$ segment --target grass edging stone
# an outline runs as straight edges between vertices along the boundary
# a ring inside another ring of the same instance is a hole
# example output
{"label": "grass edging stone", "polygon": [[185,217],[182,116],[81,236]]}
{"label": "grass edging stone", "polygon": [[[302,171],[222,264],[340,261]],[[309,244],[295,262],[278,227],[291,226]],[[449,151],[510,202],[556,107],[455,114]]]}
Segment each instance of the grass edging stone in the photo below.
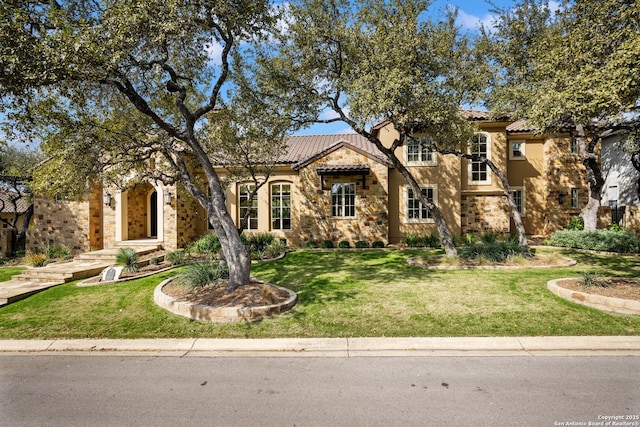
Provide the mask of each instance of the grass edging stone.
{"label": "grass edging stone", "polygon": [[583,305],[601,310],[625,314],[631,314],[640,315],[640,301],[631,300],[588,293],[562,287],[561,285],[563,280],[572,280],[569,278],[561,278],[547,282],[547,288],[555,295],[564,299]]}
{"label": "grass edging stone", "polygon": [[298,297],[296,293],[288,289],[271,284],[268,285],[287,292],[289,296],[284,302],[265,306],[253,307],[215,307],[183,301],[177,299],[164,293],[163,290],[164,286],[171,282],[175,278],[169,278],[159,284],[154,291],[154,302],[160,307],[178,315],[192,319],[206,322],[223,323],[236,322],[240,321],[251,322],[263,319],[289,310],[297,303]]}

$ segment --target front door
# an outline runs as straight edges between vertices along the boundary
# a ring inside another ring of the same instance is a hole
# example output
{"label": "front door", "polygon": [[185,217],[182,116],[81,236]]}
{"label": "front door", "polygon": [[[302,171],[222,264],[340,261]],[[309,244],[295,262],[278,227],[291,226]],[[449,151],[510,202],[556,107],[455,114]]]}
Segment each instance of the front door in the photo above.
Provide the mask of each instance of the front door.
{"label": "front door", "polygon": [[149,201],[150,228],[149,233],[149,237],[157,238],[158,230],[158,217],[157,196],[157,192],[153,191],[150,196]]}

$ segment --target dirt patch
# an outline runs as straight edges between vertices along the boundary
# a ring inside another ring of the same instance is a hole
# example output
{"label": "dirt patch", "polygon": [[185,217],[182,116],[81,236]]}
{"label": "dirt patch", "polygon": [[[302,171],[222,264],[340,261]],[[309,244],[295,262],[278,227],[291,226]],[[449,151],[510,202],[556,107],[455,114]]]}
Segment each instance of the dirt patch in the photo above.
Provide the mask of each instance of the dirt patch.
{"label": "dirt patch", "polygon": [[511,257],[504,262],[494,262],[483,259],[465,259],[457,257],[451,258],[442,255],[434,256],[420,256],[409,259],[409,264],[420,267],[431,268],[444,268],[448,269],[465,268],[524,268],[563,267],[576,263],[567,258],[554,254],[543,254],[541,255],[536,255],[530,258],[518,257]]}
{"label": "dirt patch", "polygon": [[610,297],[640,301],[640,279],[632,278],[600,278],[597,280],[606,286],[584,286],[582,279],[569,279],[558,281],[558,286],[580,292],[591,294],[595,294]]}
{"label": "dirt patch", "polygon": [[240,287],[233,291],[227,292],[225,288],[226,282],[220,282],[197,288],[190,290],[186,287],[177,283],[171,282],[164,286],[162,290],[165,294],[177,299],[183,301],[215,307],[259,307],[277,304],[285,302],[291,295],[285,290],[260,281],[253,281],[248,284]]}

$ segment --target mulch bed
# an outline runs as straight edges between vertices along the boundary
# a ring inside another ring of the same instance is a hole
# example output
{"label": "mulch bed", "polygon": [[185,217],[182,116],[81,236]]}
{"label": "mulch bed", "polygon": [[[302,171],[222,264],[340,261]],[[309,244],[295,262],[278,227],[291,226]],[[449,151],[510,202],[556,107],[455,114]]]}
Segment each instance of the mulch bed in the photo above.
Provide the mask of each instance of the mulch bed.
{"label": "mulch bed", "polygon": [[191,290],[184,286],[177,283],[171,282],[164,286],[162,291],[166,294],[179,300],[199,304],[215,307],[255,307],[266,306],[281,303],[285,301],[289,298],[289,294],[283,290],[266,283],[257,281],[253,281],[248,284],[240,287],[231,292],[226,292],[226,282],[220,282]]}
{"label": "mulch bed", "polygon": [[640,301],[640,279],[632,278],[600,278],[597,280],[606,286],[584,286],[582,279],[568,279],[558,282],[558,286],[580,292],[618,298]]}

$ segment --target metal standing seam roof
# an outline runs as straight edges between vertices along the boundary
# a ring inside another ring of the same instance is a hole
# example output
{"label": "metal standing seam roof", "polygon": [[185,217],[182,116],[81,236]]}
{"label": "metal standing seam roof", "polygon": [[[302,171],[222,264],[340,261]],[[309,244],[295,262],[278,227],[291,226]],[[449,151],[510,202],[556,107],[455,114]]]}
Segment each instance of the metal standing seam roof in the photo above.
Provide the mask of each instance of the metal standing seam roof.
{"label": "metal standing seam roof", "polygon": [[307,165],[315,160],[336,150],[342,147],[350,148],[380,163],[391,166],[385,155],[377,149],[375,145],[360,135],[356,134],[334,134],[332,135],[309,135],[291,136],[287,138],[287,143],[288,149],[281,159],[281,163],[292,164],[293,169],[298,169]]}

